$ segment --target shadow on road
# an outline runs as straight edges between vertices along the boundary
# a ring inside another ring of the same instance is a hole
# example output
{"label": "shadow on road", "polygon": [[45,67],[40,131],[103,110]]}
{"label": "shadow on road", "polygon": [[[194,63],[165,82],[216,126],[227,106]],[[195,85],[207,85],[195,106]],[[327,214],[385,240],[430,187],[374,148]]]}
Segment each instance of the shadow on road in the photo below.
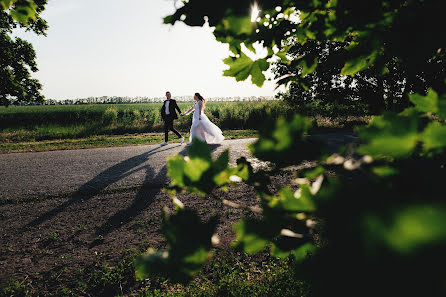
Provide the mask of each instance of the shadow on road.
{"label": "shadow on road", "polygon": [[[37,218],[27,224],[24,229],[37,226],[51,219],[64,211],[73,204],[85,202],[97,195],[110,185],[134,173],[142,170],[145,171],[145,177],[142,186],[138,191],[132,203],[128,208],[117,211],[115,214],[108,218],[106,222],[96,229],[96,238],[103,238],[113,231],[130,222],[153,202],[153,197],[160,192],[164,184],[154,184],[153,181],[160,180],[167,175],[167,167],[165,164],[160,171],[155,177],[154,170],[148,165],[138,167],[149,159],[151,155],[172,149],[178,146],[172,146],[167,148],[157,147],[137,156],[135,156],[119,163],[105,170],[80,187],[76,192],[71,195],[71,199],[61,204],[55,208],[41,215]],[[91,243],[90,248],[101,244],[103,240],[96,240]],[[187,155],[187,147],[184,147],[178,154],[185,156]],[[147,189],[154,189],[152,197],[147,197]],[[216,150],[221,145],[210,145],[211,152]]]}
{"label": "shadow on road", "polygon": [[136,168],[137,167],[147,161],[147,160],[151,155],[168,150],[172,149],[176,146],[174,146],[160,150],[161,147],[154,148],[142,154],[132,157],[113,166],[107,169],[80,187],[76,192],[72,194],[71,199],[67,201],[55,208],[43,214],[36,219],[26,225],[26,227],[34,227],[50,219],[63,211],[71,205],[79,202],[83,202],[90,199],[102,191],[107,187],[112,184],[140,170],[146,170],[149,176],[146,176],[145,181],[146,182],[150,181],[151,177],[153,177],[153,171],[147,166]]}
{"label": "shadow on road", "polygon": [[[136,195],[131,205],[127,208],[119,211],[112,216],[100,227],[95,231],[96,238],[102,238],[96,240],[91,243],[90,248],[92,248],[102,243],[102,239],[106,237],[111,232],[132,221],[138,214],[149,206],[153,201],[153,197],[161,191],[162,187],[158,187],[151,192],[152,196],[147,198],[146,194],[146,190],[151,187],[150,180],[153,179],[153,171],[148,165],[142,168],[146,171],[146,177],[141,188]],[[155,178],[162,177],[167,175],[167,166],[163,166],[162,168]],[[177,154],[185,156],[187,155],[187,148],[184,148]],[[215,151],[220,145],[209,145],[211,152]]]}

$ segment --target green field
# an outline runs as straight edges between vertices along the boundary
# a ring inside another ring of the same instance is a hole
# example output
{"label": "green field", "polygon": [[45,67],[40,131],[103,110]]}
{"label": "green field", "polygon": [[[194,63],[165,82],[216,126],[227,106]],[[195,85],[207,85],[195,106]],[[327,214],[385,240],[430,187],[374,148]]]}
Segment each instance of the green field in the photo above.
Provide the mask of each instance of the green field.
{"label": "green field", "polygon": [[[163,140],[163,125],[160,114],[161,102],[150,104],[120,104],[20,106],[0,107],[0,152],[37,151],[64,149],[157,143]],[[291,108],[282,101],[266,101],[264,102],[209,102],[206,106],[205,112],[211,120],[222,129],[227,138],[255,137],[257,131],[267,116],[274,119],[282,116],[286,117],[298,112],[313,118],[315,126],[321,128],[343,128],[353,124],[367,121],[360,111],[350,107],[314,104]],[[175,127],[187,137],[192,119],[191,115],[176,120]],[[178,103],[184,113],[193,103]]]}

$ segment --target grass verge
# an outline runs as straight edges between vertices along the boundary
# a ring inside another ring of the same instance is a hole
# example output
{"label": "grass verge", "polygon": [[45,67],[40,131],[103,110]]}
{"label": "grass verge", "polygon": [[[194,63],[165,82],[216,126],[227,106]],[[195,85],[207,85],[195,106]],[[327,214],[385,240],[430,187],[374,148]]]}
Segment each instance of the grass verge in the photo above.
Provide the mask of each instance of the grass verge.
{"label": "grass verge", "polygon": [[216,251],[214,258],[207,264],[199,275],[190,283],[186,285],[173,284],[165,279],[149,279],[142,281],[135,281],[133,261],[138,252],[134,250],[127,250],[123,260],[113,266],[101,262],[101,260],[89,267],[77,269],[75,273],[69,273],[67,268],[61,267],[59,271],[55,271],[46,277],[44,283],[39,283],[38,288],[31,285],[32,280],[27,278],[21,281],[12,280],[0,290],[0,296],[40,296],[44,295],[57,296],[137,296],[156,297],[179,296],[269,296],[273,297],[306,296],[308,288],[303,282],[298,281],[294,272],[296,263],[291,259],[282,259],[274,258],[265,253],[254,255],[248,255],[227,247]]}
{"label": "grass verge", "polygon": [[[68,139],[50,140],[27,142],[16,142],[3,138],[0,142],[0,153],[29,152],[36,152],[58,150],[83,149],[90,148],[113,147],[139,145],[157,144],[164,141],[164,133],[148,133],[150,134],[130,135],[125,135],[115,136],[111,135],[107,136],[94,136],[86,138],[74,139]],[[253,130],[228,130],[222,132],[227,139],[236,139],[257,137],[257,131]],[[171,143],[180,142],[175,136],[170,135]]]}

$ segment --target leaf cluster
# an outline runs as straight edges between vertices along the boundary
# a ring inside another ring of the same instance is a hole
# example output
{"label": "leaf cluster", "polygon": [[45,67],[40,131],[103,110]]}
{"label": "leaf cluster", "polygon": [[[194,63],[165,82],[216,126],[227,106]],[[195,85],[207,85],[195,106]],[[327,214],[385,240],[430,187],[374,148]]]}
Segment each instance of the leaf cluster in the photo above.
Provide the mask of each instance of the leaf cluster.
{"label": "leaf cluster", "polygon": [[[321,78],[326,74],[326,70],[330,68],[330,75],[355,77],[358,73],[363,74],[355,80],[367,85],[373,84],[379,90],[391,90],[389,96],[399,98],[399,92],[403,89],[406,94],[412,91],[421,93],[430,87],[441,93],[446,92],[444,63],[446,39],[442,31],[442,13],[445,5],[440,1],[430,0],[408,0],[364,1],[343,0],[307,1],[284,0],[236,1],[222,1],[215,3],[203,0],[189,0],[163,21],[168,24],[174,24],[179,20],[190,26],[202,26],[207,22],[215,28],[213,33],[217,40],[227,44],[233,55],[224,61],[231,67],[223,75],[235,77],[237,81],[246,79],[251,75],[253,83],[262,86],[265,79],[264,71],[271,65],[272,57],[289,68],[285,76],[278,76],[278,85],[295,82],[307,92],[311,86],[330,83],[329,79],[316,80],[307,76],[316,71]],[[253,60],[244,55],[244,49],[255,53],[254,44],[261,44],[268,52],[266,57]],[[387,74],[386,87],[381,87],[379,81],[375,83],[375,78]],[[312,51],[304,50],[301,55],[294,55],[296,47],[307,48],[314,47]],[[260,10],[258,17],[252,16],[254,5]],[[327,55],[327,46],[337,48],[332,54]],[[407,87],[393,87],[395,82],[405,83]],[[390,98],[386,104],[392,103],[394,98]],[[380,102],[379,110],[384,108]],[[365,90],[360,95],[367,94]]]}
{"label": "leaf cluster", "polygon": [[8,106],[13,102],[43,102],[44,98],[40,93],[42,86],[38,80],[31,78],[30,72],[37,72],[37,68],[35,51],[30,43],[17,37],[15,38],[11,37],[13,30],[18,27],[22,27],[39,35],[45,35],[48,25],[40,16],[47,2],[46,0],[2,0],[0,3],[0,90],[0,105]]}

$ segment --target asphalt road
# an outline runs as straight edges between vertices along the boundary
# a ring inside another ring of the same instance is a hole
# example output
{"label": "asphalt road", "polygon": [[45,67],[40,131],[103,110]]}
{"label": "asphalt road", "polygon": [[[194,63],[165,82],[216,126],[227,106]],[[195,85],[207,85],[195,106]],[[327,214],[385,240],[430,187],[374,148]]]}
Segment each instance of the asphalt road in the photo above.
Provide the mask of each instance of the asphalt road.
{"label": "asphalt road", "polygon": [[[186,155],[186,145],[170,144],[166,146],[150,145],[73,150],[25,153],[0,154],[0,199],[53,195],[68,193],[97,192],[125,187],[141,185],[157,187],[161,187],[167,183],[167,177],[166,158],[179,153]],[[214,155],[219,153],[228,148],[230,149],[230,160],[232,164],[241,156],[251,157],[246,145],[256,140],[254,139],[241,139],[237,140],[227,140],[220,146],[211,146]],[[333,133],[313,136],[323,139],[328,143],[330,150],[334,151],[341,145],[354,141],[356,137],[351,133]]]}
{"label": "asphalt road", "polygon": [[[179,153],[186,155],[186,146],[175,143],[166,146],[150,145],[89,149],[54,151],[30,153],[16,153],[0,155],[0,199],[11,198],[22,198],[31,196],[54,195],[64,193],[107,190],[144,184],[156,187],[162,187],[167,181],[166,158]],[[246,145],[256,139],[242,139],[238,140],[228,140],[218,146],[210,146],[214,154],[218,154],[230,147],[230,158],[232,163],[242,155],[249,155]]]}

